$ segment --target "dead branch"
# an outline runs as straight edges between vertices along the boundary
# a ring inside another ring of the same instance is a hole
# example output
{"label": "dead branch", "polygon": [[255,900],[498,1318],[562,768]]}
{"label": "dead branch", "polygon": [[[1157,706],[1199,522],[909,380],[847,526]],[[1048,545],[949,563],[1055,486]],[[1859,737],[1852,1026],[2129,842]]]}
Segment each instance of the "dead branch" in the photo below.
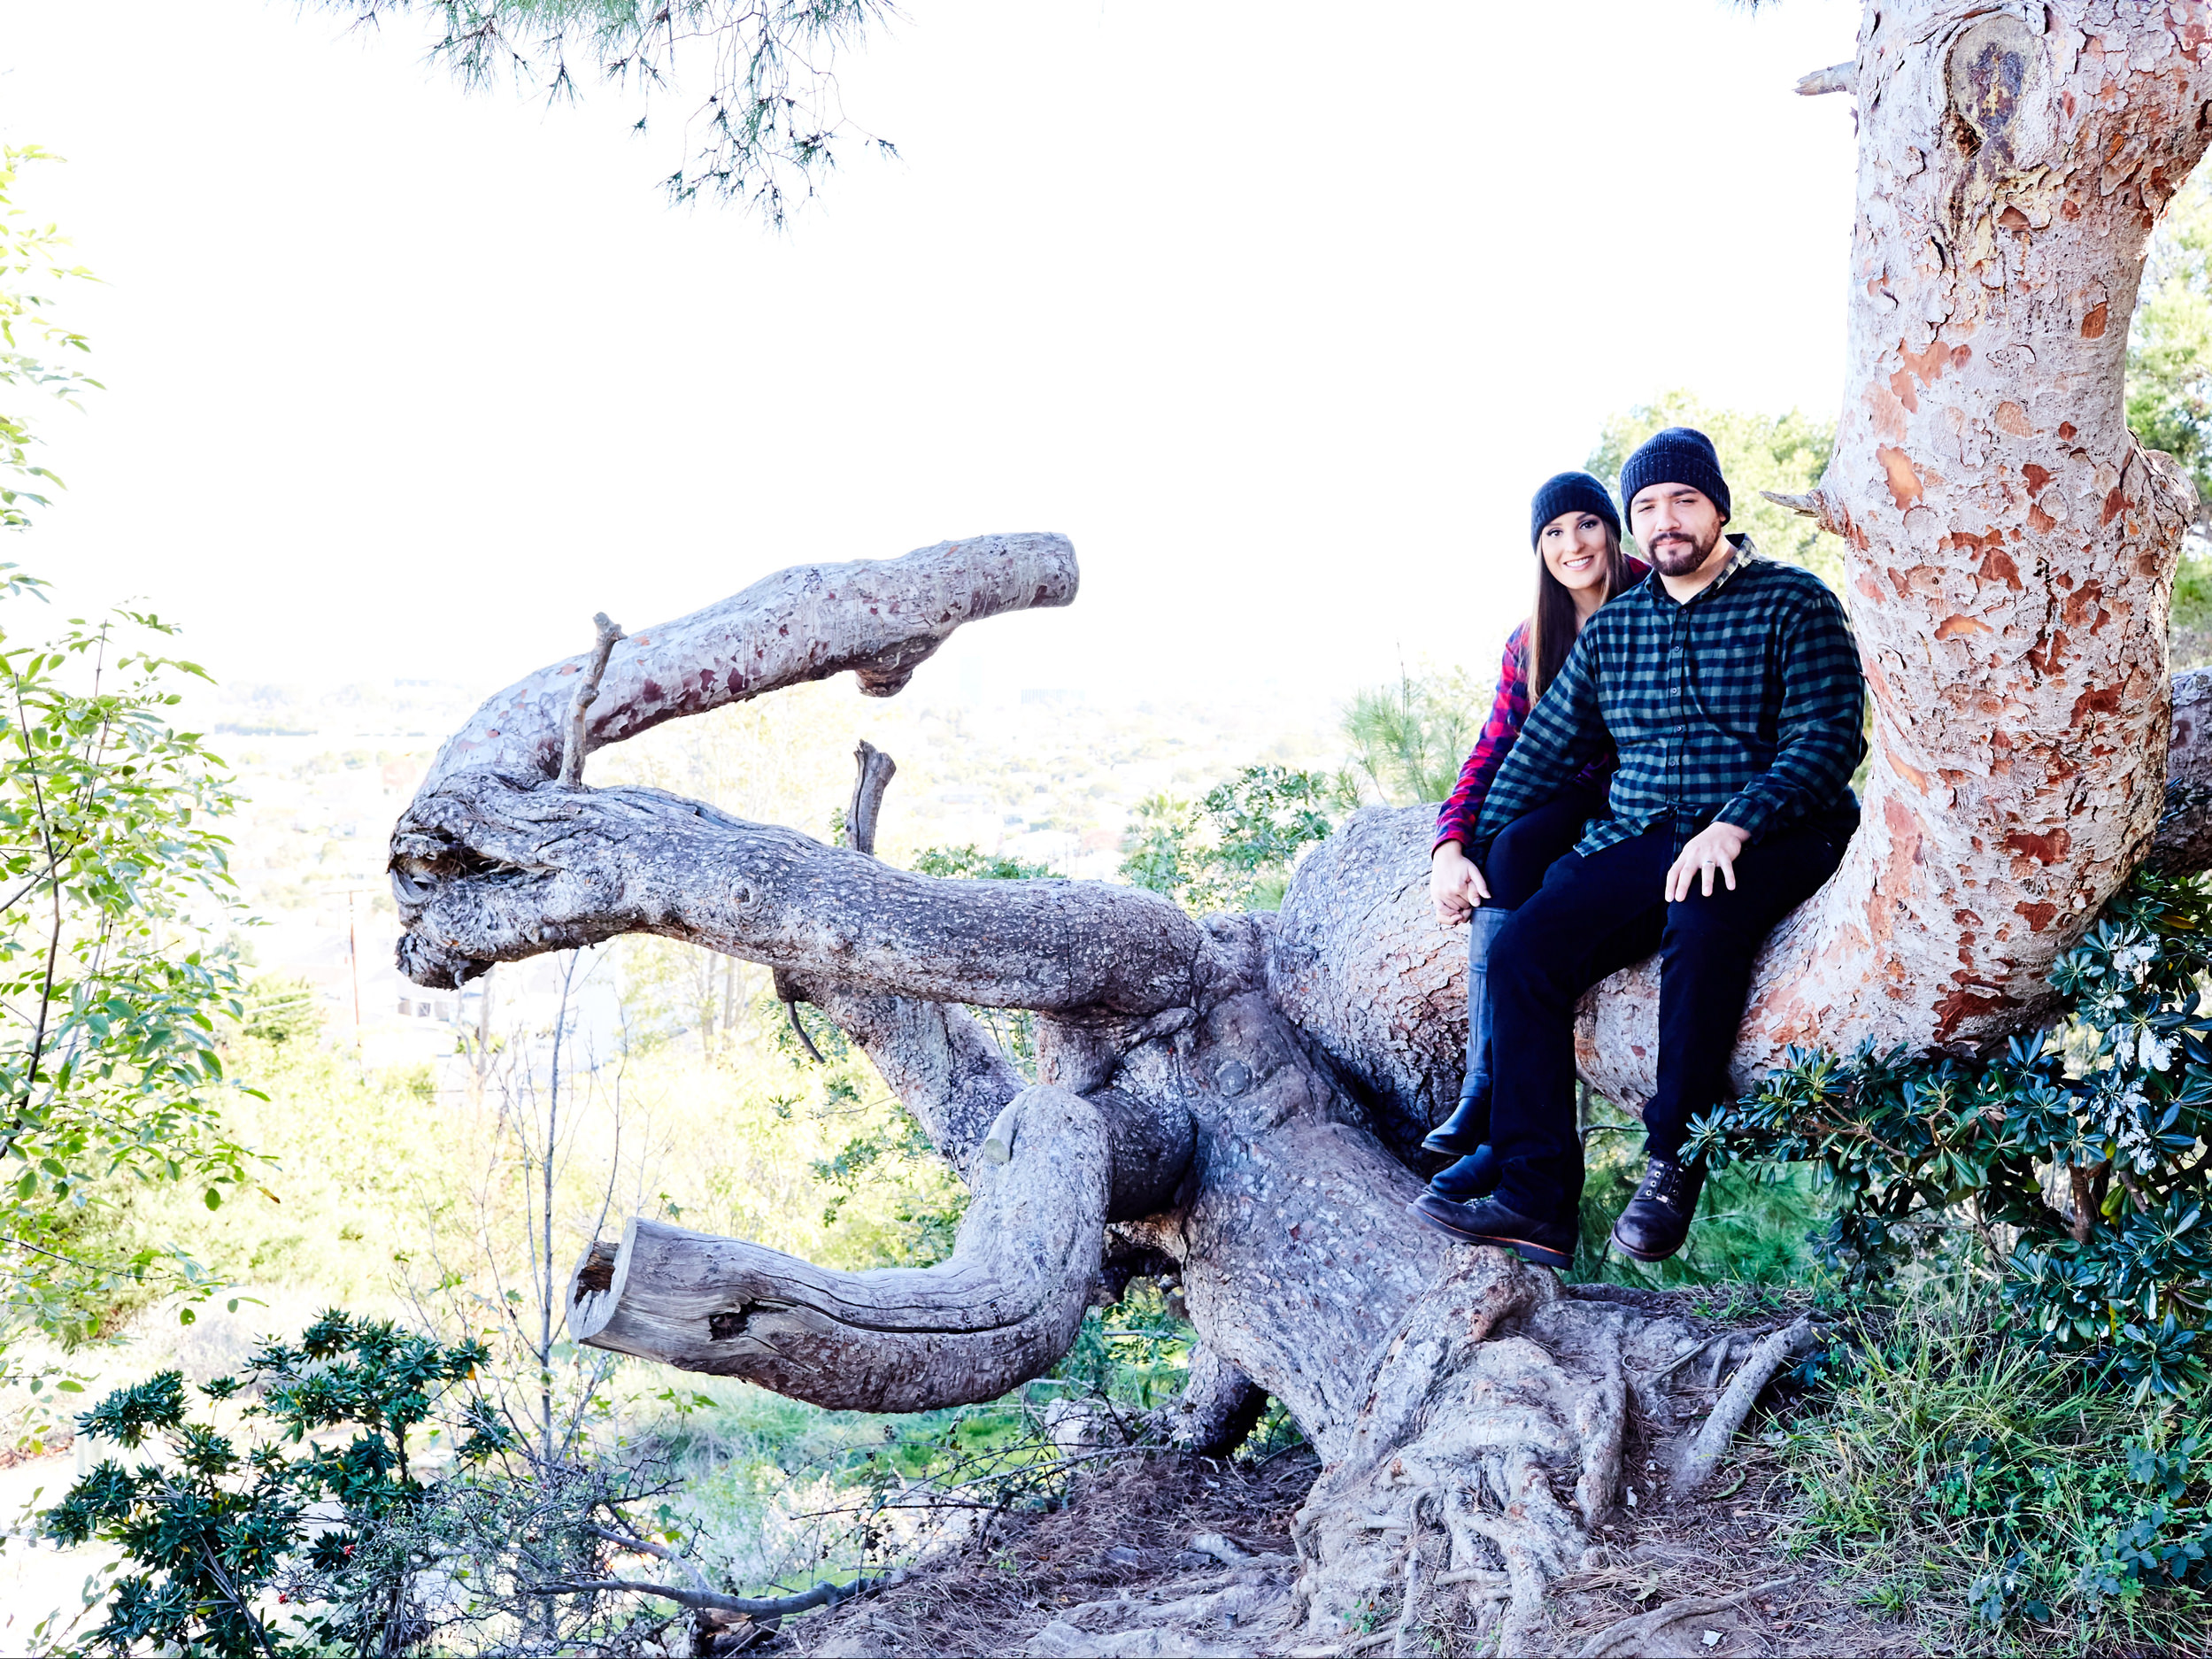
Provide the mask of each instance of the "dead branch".
{"label": "dead branch", "polygon": [[1728,1610],[1752,1598],[1791,1586],[1794,1581],[1787,1578],[1769,1581],[1720,1597],[1695,1598],[1675,1601],[1653,1610],[1623,1618],[1599,1632],[1580,1650],[1579,1659],[1613,1659],[1614,1655],[1637,1655],[1652,1651],[1649,1640],[1671,1624]]}
{"label": "dead branch", "polygon": [[863,738],[855,750],[858,775],[844,821],[845,845],[866,854],[874,854],[877,822],[885,792],[897,769],[893,759]]}
{"label": "dead branch", "polygon": [[[798,566],[776,572],[728,599],[633,635],[612,667],[586,727],[588,748],[622,741],[664,722],[851,669],[866,694],[888,697],[903,687],[915,668],[962,624],[1012,611],[1068,605],[1078,588],[1075,552],[1065,536],[1035,533],[983,536],[936,544],[892,559]],[[520,779],[559,776],[572,677],[586,665],[573,657],[533,675],[490,698],[443,746],[422,784],[419,801],[461,770],[491,771]]]}
{"label": "dead branch", "polygon": [[907,1575],[903,1568],[872,1578],[859,1578],[847,1586],[821,1581],[807,1591],[778,1597],[749,1597],[623,1579],[559,1581],[536,1586],[536,1593],[543,1594],[585,1594],[616,1592],[658,1596],[690,1609],[735,1613],[761,1618],[788,1616],[830,1606],[851,1597],[902,1583]]}
{"label": "dead branch", "polygon": [[585,734],[587,713],[598,698],[600,685],[614,644],[624,637],[623,630],[603,612],[595,613],[596,642],[582,676],[571,697],[559,781],[566,788],[581,788],[586,751]]}
{"label": "dead branch", "polygon": [[975,1199],[962,1221],[952,1258],[933,1268],[844,1274],[745,1241],[719,1238],[637,1217],[628,1223],[619,1248],[596,1241],[571,1277],[566,1312],[570,1333],[582,1343],[709,1373],[741,1376],[784,1394],[834,1408],[908,1412],[991,1398],[1044,1370],[1074,1344],[1098,1270],[1113,1177],[1112,1141],[1098,1107],[1062,1089],[1037,1084],[1023,1095],[1029,1133],[1006,1166],[976,1165]]}
{"label": "dead branch", "polygon": [[1856,61],[1848,61],[1810,73],[1800,78],[1794,89],[1798,95],[1810,96],[1855,91]]}

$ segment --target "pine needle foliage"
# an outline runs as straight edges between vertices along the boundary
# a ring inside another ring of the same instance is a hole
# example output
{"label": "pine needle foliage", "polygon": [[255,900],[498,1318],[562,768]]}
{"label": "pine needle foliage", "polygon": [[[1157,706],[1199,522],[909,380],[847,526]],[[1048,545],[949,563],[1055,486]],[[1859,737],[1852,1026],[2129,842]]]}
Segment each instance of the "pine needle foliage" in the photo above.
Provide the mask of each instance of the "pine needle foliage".
{"label": "pine needle foliage", "polygon": [[837,55],[897,17],[890,0],[320,0],[323,5],[369,26],[410,12],[428,14],[437,31],[428,56],[473,90],[506,81],[559,103],[577,97],[580,73],[633,90],[646,105],[635,127],[645,130],[653,98],[684,83],[706,89],[685,121],[691,152],[663,184],[674,201],[699,197],[742,204],[779,228],[852,147],[896,155],[890,141],[862,131],[844,115],[832,65]]}

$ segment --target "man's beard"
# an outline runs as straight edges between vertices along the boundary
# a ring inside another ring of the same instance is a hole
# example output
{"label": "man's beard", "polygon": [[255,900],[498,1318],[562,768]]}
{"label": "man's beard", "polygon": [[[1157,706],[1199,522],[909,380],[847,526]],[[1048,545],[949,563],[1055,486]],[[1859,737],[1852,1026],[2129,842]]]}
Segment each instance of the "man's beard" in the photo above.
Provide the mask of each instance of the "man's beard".
{"label": "man's beard", "polygon": [[1647,549],[1657,568],[1663,576],[1684,576],[1695,573],[1712,553],[1722,536],[1722,527],[1716,523],[1708,534],[1699,539],[1694,539],[1681,532],[1666,532]]}

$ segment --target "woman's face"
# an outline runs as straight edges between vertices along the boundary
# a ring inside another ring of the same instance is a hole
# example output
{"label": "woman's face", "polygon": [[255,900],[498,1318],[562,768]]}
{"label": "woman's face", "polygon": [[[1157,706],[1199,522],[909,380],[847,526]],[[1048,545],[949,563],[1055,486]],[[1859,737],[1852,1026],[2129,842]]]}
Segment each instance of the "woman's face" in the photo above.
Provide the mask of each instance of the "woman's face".
{"label": "woman's face", "polygon": [[1538,536],[1538,550],[1553,576],[1572,592],[1602,585],[1607,578],[1607,532],[1604,521],[1596,513],[1576,509],[1548,521]]}

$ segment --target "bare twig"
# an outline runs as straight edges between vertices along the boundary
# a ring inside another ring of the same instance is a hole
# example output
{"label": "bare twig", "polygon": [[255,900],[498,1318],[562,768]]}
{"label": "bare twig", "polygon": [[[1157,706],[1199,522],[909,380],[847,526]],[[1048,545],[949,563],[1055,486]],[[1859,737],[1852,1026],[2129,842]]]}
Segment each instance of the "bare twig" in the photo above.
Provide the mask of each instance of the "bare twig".
{"label": "bare twig", "polygon": [[678,1566],[691,1578],[698,1588],[710,1594],[714,1593],[697,1565],[690,1559],[667,1547],[625,1532],[589,1524],[585,1530],[623,1548],[647,1555]]}
{"label": "bare twig", "polygon": [[564,787],[581,788],[586,750],[586,717],[596,698],[613,645],[625,637],[622,629],[601,612],[593,618],[597,632],[590,660],[572,696],[559,777]]}
{"label": "bare twig", "polygon": [[836,1604],[851,1597],[900,1583],[908,1576],[903,1568],[872,1578],[858,1578],[847,1586],[821,1581],[805,1592],[779,1597],[751,1598],[624,1579],[586,1580],[545,1583],[536,1587],[543,1594],[581,1594],[620,1592],[663,1597],[686,1608],[743,1614],[757,1618],[787,1616]]}
{"label": "bare twig", "polygon": [[1800,78],[1794,89],[1799,95],[1809,96],[1855,90],[1855,75],[1856,65],[1854,61],[1842,63],[1813,72]]}
{"label": "bare twig", "polygon": [[787,999],[784,1005],[792,1028],[807,1052],[817,1064],[827,1062],[804,1025],[798,1012],[798,999]]}

